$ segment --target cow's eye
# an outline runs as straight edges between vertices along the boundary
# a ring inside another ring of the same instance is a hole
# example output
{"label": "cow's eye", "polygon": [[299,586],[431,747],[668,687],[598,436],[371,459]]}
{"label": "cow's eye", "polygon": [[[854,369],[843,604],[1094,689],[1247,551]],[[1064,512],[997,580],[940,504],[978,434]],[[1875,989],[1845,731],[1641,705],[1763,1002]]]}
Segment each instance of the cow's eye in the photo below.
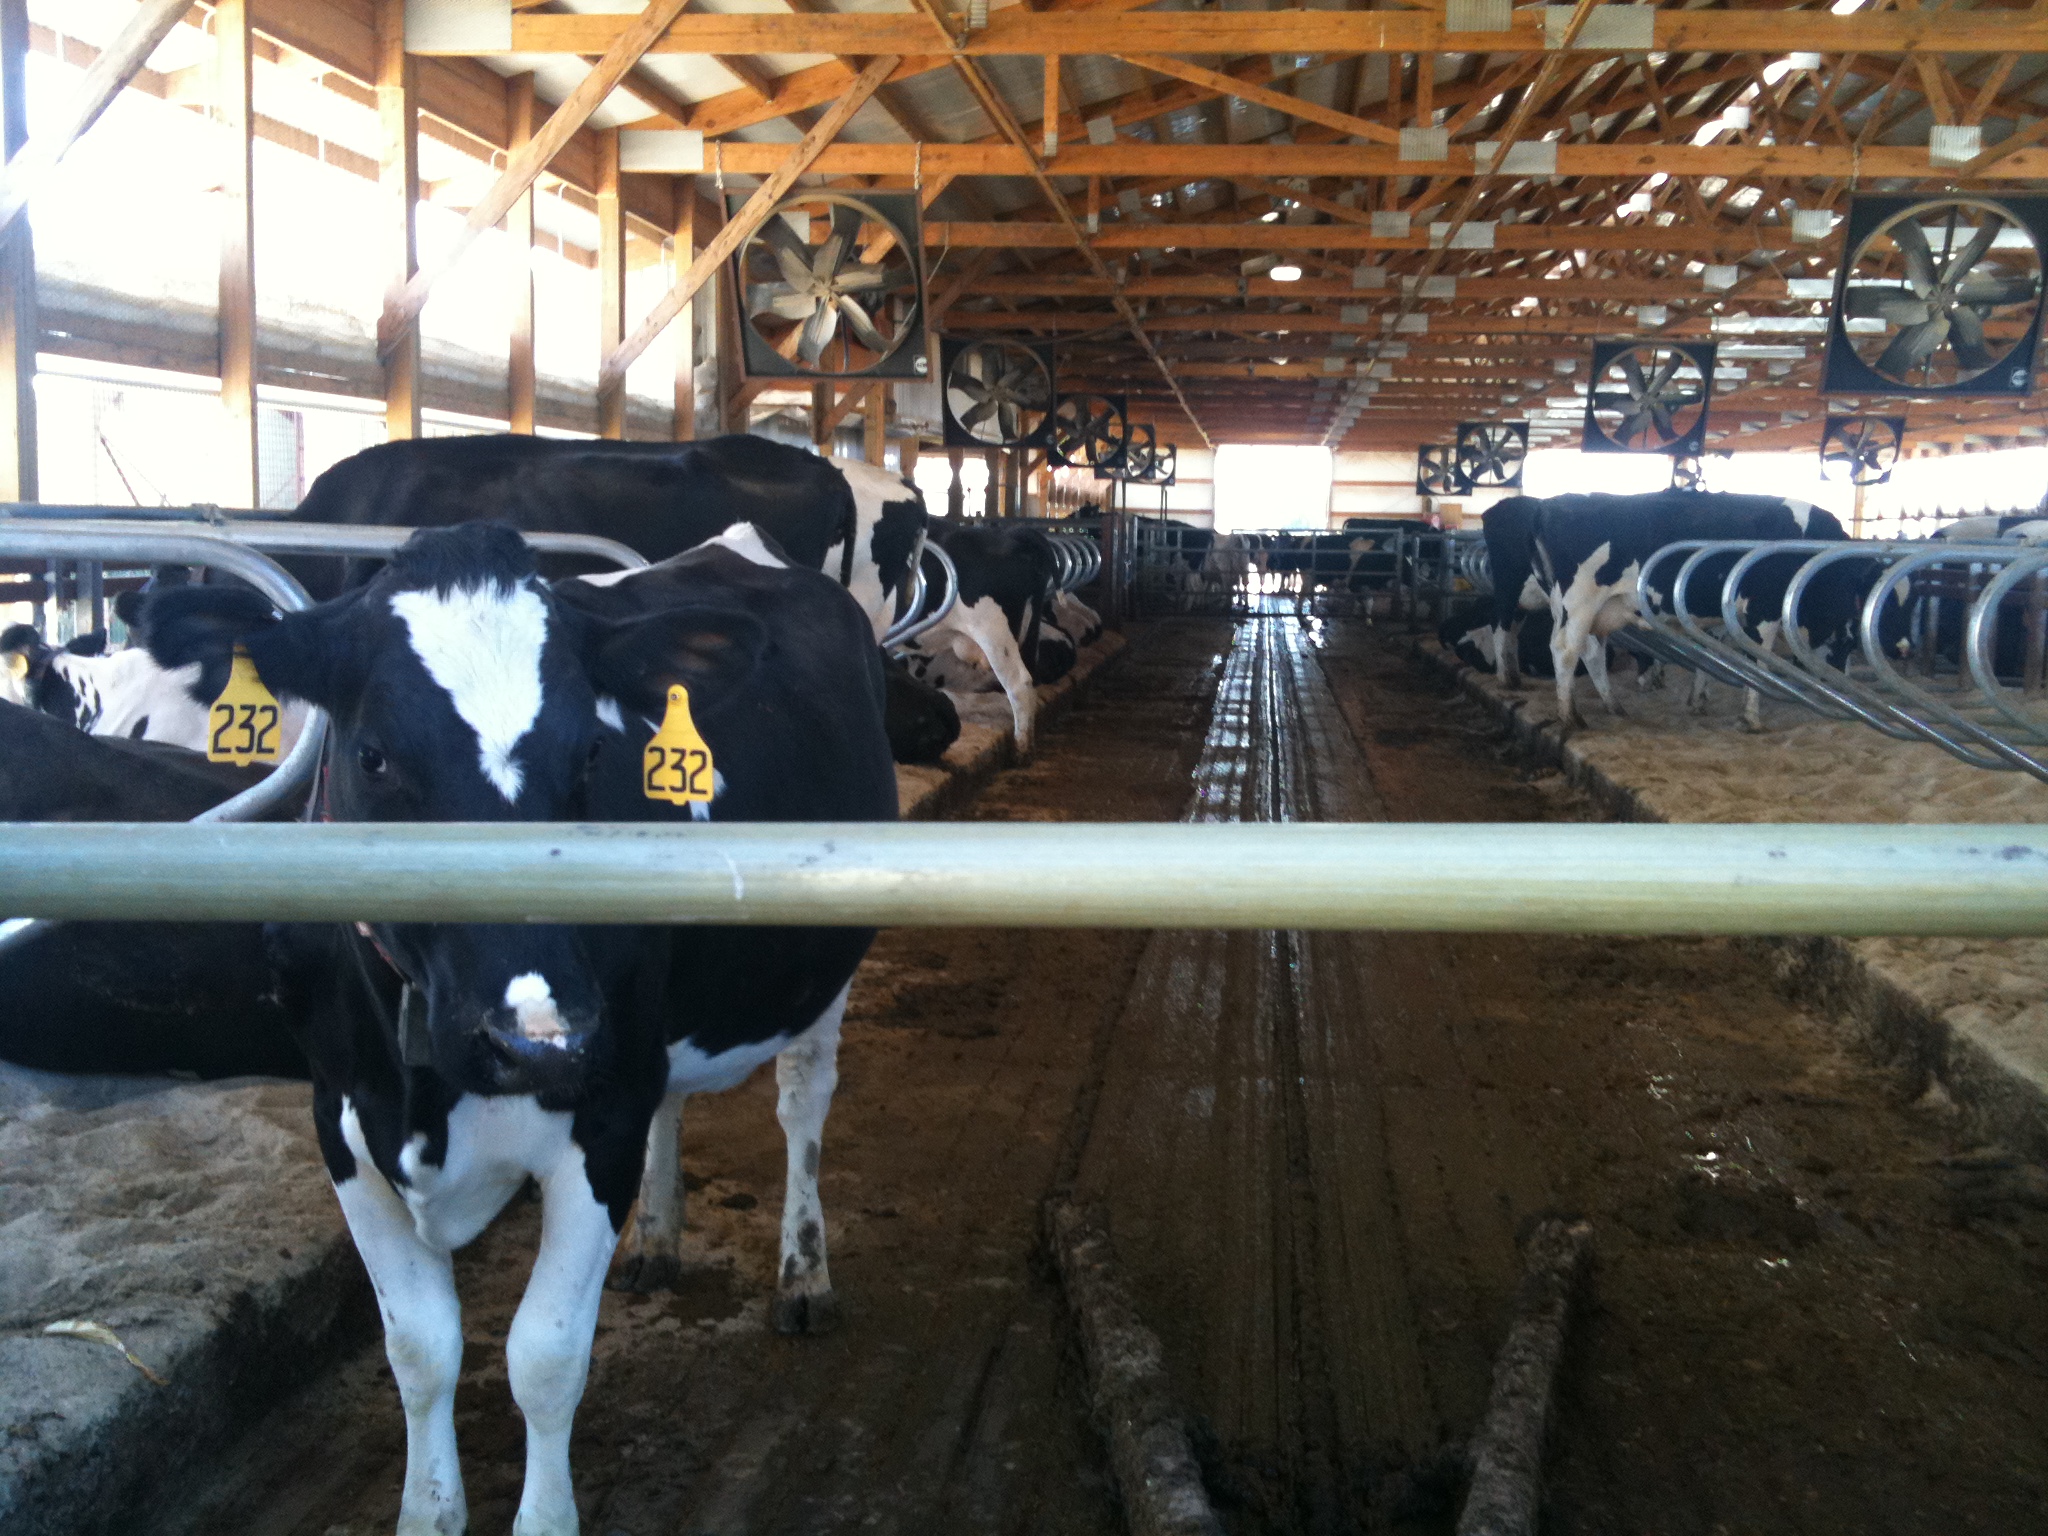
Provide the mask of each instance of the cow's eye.
{"label": "cow's eye", "polygon": [[358,763],[362,772],[371,779],[382,779],[388,771],[388,761],[382,752],[371,746],[365,745],[358,748]]}

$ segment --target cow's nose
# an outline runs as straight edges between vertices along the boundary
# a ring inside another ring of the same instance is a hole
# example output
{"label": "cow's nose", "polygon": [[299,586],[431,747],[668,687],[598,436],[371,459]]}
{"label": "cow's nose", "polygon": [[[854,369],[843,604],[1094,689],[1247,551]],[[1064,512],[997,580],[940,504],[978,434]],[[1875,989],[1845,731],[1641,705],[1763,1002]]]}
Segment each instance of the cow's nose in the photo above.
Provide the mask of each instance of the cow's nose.
{"label": "cow's nose", "polygon": [[581,1087],[597,1022],[579,1009],[564,1009],[544,977],[532,972],[516,977],[505,989],[502,1007],[491,1010],[480,1032],[496,1086],[503,1093],[571,1094]]}

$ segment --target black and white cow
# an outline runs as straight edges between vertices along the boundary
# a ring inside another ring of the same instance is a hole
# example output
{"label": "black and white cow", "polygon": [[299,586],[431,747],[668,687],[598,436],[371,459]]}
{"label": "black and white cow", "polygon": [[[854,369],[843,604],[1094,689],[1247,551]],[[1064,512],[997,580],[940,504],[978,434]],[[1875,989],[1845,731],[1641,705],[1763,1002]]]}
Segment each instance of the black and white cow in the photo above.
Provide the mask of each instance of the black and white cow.
{"label": "black and white cow", "polygon": [[[0,661],[20,657],[25,703],[88,734],[159,743],[203,753],[208,743],[210,701],[225,683],[227,673],[203,680],[194,669],[165,670],[139,645],[107,652],[105,632],[95,631],[60,648],[49,646],[35,628],[21,623],[0,633]],[[304,706],[292,706],[282,711],[280,750],[288,753],[304,726]]]}
{"label": "black and white cow", "polygon": [[[411,440],[374,447],[336,464],[317,479],[293,517],[302,521],[347,525],[441,526],[471,520],[498,521],[523,530],[593,534],[619,541],[653,562],[667,559],[743,521],[763,531],[794,564],[824,570],[857,598],[878,641],[904,603],[925,536],[926,512],[920,491],[904,477],[853,459],[829,459],[748,433],[691,443],[572,441],[509,435]],[[914,762],[946,728],[948,705],[900,676],[891,683],[893,741]],[[287,560],[316,595],[331,595],[367,573],[363,562]],[[588,570],[590,562],[558,556],[542,562],[550,575]]]}
{"label": "black and white cow", "polygon": [[980,666],[986,664],[1011,707],[1013,738],[1020,753],[1030,752],[1035,732],[1037,684],[1054,680],[1072,668],[1076,650],[1073,640],[1052,622],[1050,599],[1059,567],[1047,538],[1038,530],[1004,520],[932,519],[927,534],[953,561],[960,584],[959,596],[948,618],[903,649],[911,670],[939,686],[964,690],[980,685]]}
{"label": "black and white cow", "polygon": [[[461,1532],[467,1517],[452,1412],[463,1337],[449,1254],[476,1236],[530,1176],[544,1194],[541,1247],[506,1344],[511,1390],[527,1420],[527,1475],[514,1529],[526,1536],[577,1530],[568,1446],[607,1270],[636,1193],[661,1233],[660,1198],[675,1180],[673,1141],[646,1156],[657,1113],[690,1091],[730,1087],[775,1057],[790,1158],[775,1322],[786,1330],[823,1328],[834,1316],[816,1174],[847,987],[872,935],[868,930],[377,923],[281,928],[283,995],[312,1063],[316,1130],[347,1221],[375,1285],[409,1430],[400,1530]],[[543,585],[525,542],[505,527],[471,524],[417,533],[369,582],[302,613],[278,617],[255,595],[222,587],[166,592],[150,604],[149,643],[165,666],[214,665],[241,643],[272,690],[320,705],[332,721],[323,767],[323,812],[341,821],[890,821],[898,814],[878,652],[862,607],[826,575],[781,564],[750,528],[608,583]],[[715,761],[715,799],[684,809],[644,797],[641,755],[678,684]]]}
{"label": "black and white cow", "polygon": [[1521,687],[1519,632],[1527,615],[1547,606],[1542,587],[1533,574],[1533,539],[1535,512],[1540,503],[1535,497],[1517,496],[1499,500],[1482,514],[1482,529],[1493,590],[1493,631],[1490,648],[1495,672],[1506,688]]}
{"label": "black and white cow", "polygon": [[2013,538],[2028,544],[2048,542],[2048,514],[2038,512],[2029,514],[1975,516],[1960,519],[1937,528],[1931,538],[1962,541],[1998,541]]}
{"label": "black and white cow", "polygon": [[[184,1072],[207,1078],[253,1074],[305,1077],[307,1068],[277,998],[277,980],[258,925],[133,922],[66,922],[41,929],[0,951],[0,1060],[40,1070],[86,1074]],[[36,710],[0,703],[0,821],[184,821],[251,785],[268,770],[210,763],[201,755],[154,743],[91,736]]]}
{"label": "black and white cow", "polygon": [[[1561,729],[1583,726],[1571,685],[1582,662],[1610,713],[1622,714],[1608,684],[1604,646],[1597,642],[1639,620],[1635,583],[1645,564],[1663,547],[1686,540],[1842,540],[1847,534],[1833,515],[1806,502],[1783,498],[1672,491],[1635,496],[1569,495],[1539,501],[1533,518],[1532,555],[1535,575],[1547,598],[1553,622],[1551,645]],[[1744,586],[1744,623],[1767,648],[1775,642],[1785,589],[1802,560],[1790,555],[1765,562]],[[1721,583],[1709,569],[1688,586],[1688,598],[1717,616]],[[1760,700],[1752,689],[1745,700],[1744,724],[1760,730]],[[1733,565],[1732,557],[1722,560],[1721,573]],[[1675,577],[1677,562],[1666,562]],[[1815,635],[1818,644],[1833,636]]]}

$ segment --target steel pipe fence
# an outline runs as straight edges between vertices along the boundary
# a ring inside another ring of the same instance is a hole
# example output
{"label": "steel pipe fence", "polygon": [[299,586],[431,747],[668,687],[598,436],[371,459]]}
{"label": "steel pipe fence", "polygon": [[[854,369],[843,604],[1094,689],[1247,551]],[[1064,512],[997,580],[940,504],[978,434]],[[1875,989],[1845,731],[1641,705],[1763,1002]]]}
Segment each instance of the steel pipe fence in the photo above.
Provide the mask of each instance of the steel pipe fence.
{"label": "steel pipe fence", "polygon": [[1282,824],[369,824],[17,824],[0,843],[0,909],[56,919],[234,921],[406,921],[1568,932],[1633,934],[2048,935],[2048,828],[2036,825]]}
{"label": "steel pipe fence", "polygon": [[[1899,740],[1929,742],[1975,767],[2048,775],[2048,547],[2009,541],[1798,541],[1686,541],[1667,546],[1646,562],[1635,583],[1639,621],[1614,637],[1631,650],[1832,718],[1859,721]],[[1759,592],[1784,578],[1780,652],[1748,614]],[[1831,655],[1821,653],[1847,613],[1849,634],[1837,634]]]}

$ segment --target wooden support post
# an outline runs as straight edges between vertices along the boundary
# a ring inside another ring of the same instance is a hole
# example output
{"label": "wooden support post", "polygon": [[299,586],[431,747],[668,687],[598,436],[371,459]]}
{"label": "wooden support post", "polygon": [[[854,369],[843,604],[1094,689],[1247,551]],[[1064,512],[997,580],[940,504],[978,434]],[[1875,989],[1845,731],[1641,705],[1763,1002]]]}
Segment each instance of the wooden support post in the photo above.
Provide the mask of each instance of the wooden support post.
{"label": "wooden support post", "polygon": [[1049,54],[1044,57],[1044,103],[1042,112],[1043,154],[1048,161],[1057,155],[1059,147],[1059,125],[1061,114],[1061,55]]}
{"label": "wooden support post", "polygon": [[1418,127],[1426,128],[1434,126],[1435,107],[1434,102],[1435,65],[1437,56],[1433,53],[1421,53],[1416,56],[1416,97],[1415,101],[1416,123]]}
{"label": "wooden support post", "polygon": [[876,383],[869,388],[864,408],[864,456],[867,463],[880,468],[884,464],[886,435],[886,423],[890,392],[890,387],[885,383]]}
{"label": "wooden support post", "polygon": [[906,479],[913,479],[916,466],[920,456],[921,442],[915,435],[899,440],[899,473]]}
{"label": "wooden support post", "polygon": [[964,482],[963,477],[964,449],[955,447],[946,449],[951,472],[951,477],[948,489],[946,517],[957,520],[964,516]]}
{"label": "wooden support post", "polygon": [[216,484],[220,502],[228,507],[255,508],[261,505],[260,452],[258,426],[253,196],[253,60],[248,0],[218,0],[213,14],[216,31],[215,112],[223,134],[225,154],[221,168],[222,220],[218,288],[218,370],[227,430],[227,445]]}
{"label": "wooden support post", "polygon": [[[0,500],[31,501],[38,499],[38,461],[34,383],[39,332],[31,225],[26,216],[17,218],[0,236]],[[27,0],[0,0],[0,140],[8,157],[17,154],[28,139],[25,87],[25,60],[30,47]]]}
{"label": "wooden support post", "polygon": [[[692,441],[695,436],[696,396],[695,297],[678,312],[674,338],[676,367],[673,436],[674,441]],[[679,279],[694,261],[696,246],[697,191],[695,177],[679,176],[673,182],[673,271]]]}
{"label": "wooden support post", "polygon": [[[508,425],[512,433],[533,434],[536,425],[537,377],[535,358],[535,303],[531,262],[535,230],[535,191],[530,185],[507,211],[506,229],[512,243],[515,269],[512,281],[510,339],[508,362]],[[506,99],[510,149],[515,152],[531,139],[536,123],[535,75],[529,71],[506,80]]]}
{"label": "wooden support post", "polygon": [[828,453],[832,432],[832,409],[834,402],[834,389],[830,383],[820,381],[812,385],[811,415],[812,440],[821,453]]}
{"label": "wooden support post", "polygon": [[[419,196],[418,135],[414,65],[404,46],[406,0],[375,0],[376,91],[380,123],[380,180],[385,202],[387,311],[417,272],[416,210]],[[415,438],[421,433],[421,361],[419,324],[415,316],[381,351],[384,380],[387,440]]]}
{"label": "wooden support post", "polygon": [[1000,486],[1002,457],[1000,450],[990,448],[985,450],[983,456],[987,471],[987,480],[984,491],[982,516],[989,519],[994,519],[1002,515],[1001,490]]}
{"label": "wooden support post", "polygon": [[[624,337],[625,273],[625,231],[621,189],[619,129],[599,132],[596,200],[599,226],[598,253],[600,299],[599,357],[610,356]],[[626,391],[624,374],[620,373],[599,379],[597,395],[599,437],[618,441],[625,436]]]}

